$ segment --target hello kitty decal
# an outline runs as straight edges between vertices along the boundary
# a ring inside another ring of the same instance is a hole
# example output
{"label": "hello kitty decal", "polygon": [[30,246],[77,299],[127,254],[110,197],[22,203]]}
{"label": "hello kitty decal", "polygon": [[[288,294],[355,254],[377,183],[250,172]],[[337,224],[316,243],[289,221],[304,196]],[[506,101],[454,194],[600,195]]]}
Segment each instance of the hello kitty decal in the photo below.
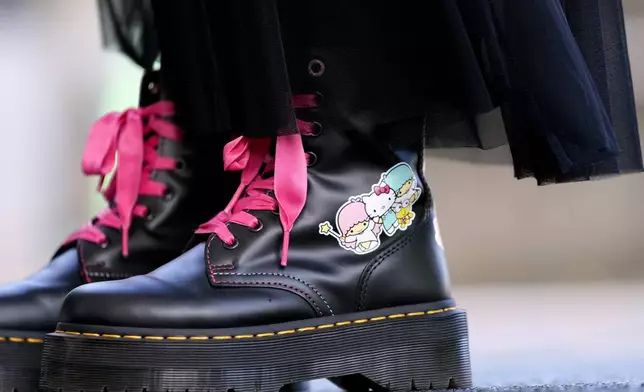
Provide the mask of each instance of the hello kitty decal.
{"label": "hello kitty decal", "polygon": [[381,243],[379,235],[383,232],[389,236],[393,235],[399,230],[405,231],[412,223],[415,217],[412,206],[420,197],[421,189],[418,185],[418,181],[413,171],[409,165],[403,162],[396,165],[381,175],[380,181],[373,185],[370,193],[350,197],[348,201],[340,207],[336,214],[335,225],[337,232],[329,221],[319,224],[319,234],[334,237],[342,248],[349,250],[357,254],[367,254],[377,249]]}

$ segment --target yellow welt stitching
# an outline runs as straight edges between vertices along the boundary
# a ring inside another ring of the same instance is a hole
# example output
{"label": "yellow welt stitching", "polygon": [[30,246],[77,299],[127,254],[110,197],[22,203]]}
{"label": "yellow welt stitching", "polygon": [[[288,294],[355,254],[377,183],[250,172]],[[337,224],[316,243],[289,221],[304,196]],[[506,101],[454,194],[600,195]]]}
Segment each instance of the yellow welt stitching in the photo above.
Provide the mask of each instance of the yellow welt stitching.
{"label": "yellow welt stitching", "polygon": [[11,337],[8,339],[12,342],[18,343],[22,343],[26,340],[23,338]]}
{"label": "yellow welt stitching", "polygon": [[32,343],[39,344],[44,342],[44,340],[39,338],[27,338],[27,342],[30,343]]}
{"label": "yellow welt stitching", "polygon": [[4,337],[0,337],[0,341],[4,341],[7,339]]}
{"label": "yellow welt stitching", "polygon": [[[424,312],[412,312],[405,314],[395,314],[387,316],[382,316],[359,320],[338,322],[334,324],[326,324],[315,327],[305,327],[296,329],[280,331],[276,333],[266,333],[229,336],[215,336],[211,338],[215,340],[244,339],[286,335],[298,332],[304,332],[331,328],[337,326],[344,326],[352,324],[361,324],[369,322],[386,320],[387,319],[395,319],[425,315],[430,315],[457,310],[456,306],[448,308],[431,310]],[[80,335],[94,337],[101,336],[107,338],[142,339],[153,340],[170,340],[174,341],[193,340],[210,340],[209,336],[193,336],[189,337],[181,336],[171,336],[167,337],[159,336],[122,335],[110,334],[84,333],[69,331],[55,330],[56,333],[71,335]],[[24,342],[26,338],[8,337],[9,341],[14,342]],[[26,341],[32,343],[42,343],[44,339],[27,338]],[[0,337],[0,341],[4,341],[8,338]]]}

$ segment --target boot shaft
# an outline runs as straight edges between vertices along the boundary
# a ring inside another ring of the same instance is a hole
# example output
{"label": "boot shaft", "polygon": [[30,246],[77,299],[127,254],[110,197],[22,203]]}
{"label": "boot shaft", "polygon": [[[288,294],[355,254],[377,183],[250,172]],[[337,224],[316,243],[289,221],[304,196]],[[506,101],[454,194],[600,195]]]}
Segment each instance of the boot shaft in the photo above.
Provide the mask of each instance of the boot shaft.
{"label": "boot shaft", "polygon": [[[330,118],[323,105],[315,109],[297,109],[298,117],[313,121],[321,131],[314,136],[303,136],[303,146],[308,158],[306,203],[290,234],[287,268],[279,268],[284,232],[277,211],[251,211],[260,223],[250,230],[242,225],[229,224],[227,228],[236,240],[232,245],[223,243],[214,235],[207,240],[206,255],[211,283],[216,286],[245,287],[249,286],[282,288],[302,297],[321,315],[437,301],[450,298],[449,285],[443,250],[438,239],[430,194],[422,170],[422,118],[357,130],[325,125],[325,120]],[[418,136],[418,140],[396,140],[391,135],[401,128]]]}

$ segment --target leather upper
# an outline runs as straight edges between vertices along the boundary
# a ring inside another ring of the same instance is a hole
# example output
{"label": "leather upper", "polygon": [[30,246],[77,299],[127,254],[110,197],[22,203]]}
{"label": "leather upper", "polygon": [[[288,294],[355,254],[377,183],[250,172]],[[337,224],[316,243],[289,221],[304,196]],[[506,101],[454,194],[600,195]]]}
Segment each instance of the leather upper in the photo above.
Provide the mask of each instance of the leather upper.
{"label": "leather upper", "polygon": [[56,258],[43,269],[20,281],[0,286],[0,329],[9,330],[24,330],[49,332],[57,324],[61,303],[69,291],[83,283],[81,278],[76,250],[71,249],[66,251]]}
{"label": "leather upper", "polygon": [[[119,281],[88,285],[75,290],[68,295],[61,313],[61,322],[130,327],[161,328],[213,328],[258,325],[450,299],[447,273],[442,249],[437,242],[429,191],[421,180],[422,196],[412,207],[417,217],[405,231],[400,230],[390,237],[382,233],[380,246],[375,252],[359,255],[341,247],[335,238],[320,234],[319,224],[326,221],[335,223],[336,211],[352,196],[368,193],[386,171],[401,162],[400,158],[386,148],[376,149],[372,141],[356,130],[343,130],[326,127],[320,137],[304,137],[305,150],[317,156],[316,162],[308,169],[308,193],[307,202],[291,233],[288,267],[280,267],[281,248],[283,231],[277,215],[270,211],[251,212],[263,223],[259,232],[230,222],[228,227],[238,240],[238,246],[229,250],[215,234],[172,262],[149,274]],[[421,165],[417,153],[407,153],[409,165],[415,169]],[[409,121],[409,126],[419,127],[420,121]],[[416,169],[415,175],[422,178]]]}
{"label": "leather upper", "polygon": [[[169,192],[159,197],[139,196],[138,203],[146,206],[149,211],[148,216],[134,219],[129,235],[129,256],[122,256],[122,236],[120,230],[98,226],[108,239],[105,244],[96,244],[82,239],[61,247],[47,266],[27,279],[0,286],[0,329],[50,331],[55,328],[62,302],[68,292],[84,283],[116,280],[147,273],[181,255],[197,226],[209,218],[226,203],[225,189],[235,189],[221,174],[221,159],[211,152],[224,142],[220,140],[197,140],[188,135],[177,142],[161,137],[157,148],[159,156],[176,158],[178,165],[176,169],[153,171],[151,175],[154,180],[165,184]],[[141,105],[145,106],[164,98],[160,85],[160,74],[152,71],[144,76],[141,91]]]}

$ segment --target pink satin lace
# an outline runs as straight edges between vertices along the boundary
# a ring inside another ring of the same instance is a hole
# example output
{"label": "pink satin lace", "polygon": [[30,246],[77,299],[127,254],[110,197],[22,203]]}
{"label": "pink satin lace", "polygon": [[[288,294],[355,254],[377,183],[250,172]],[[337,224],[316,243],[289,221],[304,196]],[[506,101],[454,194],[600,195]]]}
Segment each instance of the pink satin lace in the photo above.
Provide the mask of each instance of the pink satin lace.
{"label": "pink satin lace", "polygon": [[[113,177],[103,194],[110,206],[99,213],[93,221],[86,224],[67,238],[64,245],[80,239],[99,244],[106,243],[107,237],[97,226],[106,226],[122,231],[122,254],[127,257],[129,232],[133,217],[145,217],[148,212],[147,207],[137,204],[137,200],[140,195],[153,196],[163,196],[167,189],[164,184],[154,181],[150,177],[153,170],[174,170],[177,164],[176,159],[159,156],[156,150],[160,137],[177,141],[181,138],[181,132],[177,126],[162,117],[174,115],[174,103],[166,101],[162,101],[144,108],[130,109],[121,113],[113,112],[102,117],[91,128],[82,159],[82,170],[87,175],[100,175],[98,190],[102,190],[105,177],[114,169]],[[116,161],[118,153],[118,165]]]}
{"label": "pink satin lace", "polygon": [[[260,221],[248,211],[271,210],[279,210],[280,220],[284,231],[282,248],[281,265],[287,266],[290,233],[305,204],[307,196],[307,169],[308,155],[304,152],[302,137],[313,134],[314,124],[297,119],[299,133],[285,136],[277,136],[274,157],[270,152],[272,139],[268,138],[253,139],[242,136],[228,143],[224,149],[224,170],[242,170],[241,183],[226,208],[209,221],[199,227],[196,233],[214,233],[228,246],[234,246],[237,241],[228,228],[226,223],[234,223],[254,229],[259,227]],[[295,95],[292,100],[295,108],[312,108],[317,106],[317,95]],[[275,196],[270,196],[267,191],[273,191]]]}

